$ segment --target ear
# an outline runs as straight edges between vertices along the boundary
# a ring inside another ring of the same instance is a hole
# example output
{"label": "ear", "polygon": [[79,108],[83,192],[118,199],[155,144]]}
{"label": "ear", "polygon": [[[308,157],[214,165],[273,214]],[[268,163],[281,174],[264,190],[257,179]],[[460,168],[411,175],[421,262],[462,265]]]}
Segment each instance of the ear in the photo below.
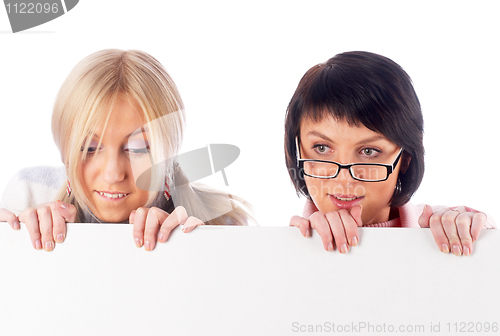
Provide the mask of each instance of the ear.
{"label": "ear", "polygon": [[400,173],[403,174],[406,172],[409,167],[409,165],[411,161],[411,155],[410,155],[405,152],[404,151],[403,156],[401,162]]}

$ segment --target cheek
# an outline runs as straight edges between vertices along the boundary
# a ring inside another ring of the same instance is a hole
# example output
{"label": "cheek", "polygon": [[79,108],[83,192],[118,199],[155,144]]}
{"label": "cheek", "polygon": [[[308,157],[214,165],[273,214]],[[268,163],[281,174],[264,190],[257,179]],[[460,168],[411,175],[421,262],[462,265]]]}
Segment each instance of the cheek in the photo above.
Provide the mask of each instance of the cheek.
{"label": "cheek", "polygon": [[90,159],[91,160],[81,161],[79,164],[78,169],[78,173],[81,184],[85,192],[91,189],[99,174],[98,165]]}
{"label": "cheek", "polygon": [[137,187],[141,189],[148,189],[151,180],[152,166],[151,162],[149,158],[143,158],[139,159],[134,159],[130,161],[130,165],[132,176],[134,183],[137,183]]}

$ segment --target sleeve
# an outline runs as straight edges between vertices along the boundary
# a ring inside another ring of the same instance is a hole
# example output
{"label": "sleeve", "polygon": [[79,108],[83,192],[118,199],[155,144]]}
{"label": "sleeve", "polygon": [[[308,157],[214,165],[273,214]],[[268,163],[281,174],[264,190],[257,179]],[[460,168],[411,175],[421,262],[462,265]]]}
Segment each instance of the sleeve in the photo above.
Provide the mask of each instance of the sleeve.
{"label": "sleeve", "polygon": [[30,207],[34,207],[43,203],[54,201],[60,186],[64,180],[65,173],[64,168],[42,167],[36,167],[32,168],[25,168],[16,173],[8,183],[3,193],[0,204],[0,208],[4,208],[12,212],[17,216],[23,211]]}

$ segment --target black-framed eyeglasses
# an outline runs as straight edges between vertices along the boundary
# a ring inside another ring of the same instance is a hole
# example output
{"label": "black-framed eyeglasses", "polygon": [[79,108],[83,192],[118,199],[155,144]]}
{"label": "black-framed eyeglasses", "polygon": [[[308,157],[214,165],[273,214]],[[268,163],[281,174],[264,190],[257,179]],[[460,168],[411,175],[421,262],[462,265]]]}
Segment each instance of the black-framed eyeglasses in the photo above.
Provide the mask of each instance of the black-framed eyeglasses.
{"label": "black-framed eyeglasses", "polygon": [[298,141],[298,137],[295,138],[296,143],[297,159],[300,172],[307,176],[316,178],[327,179],[336,178],[342,169],[347,169],[350,173],[351,177],[356,180],[368,182],[379,182],[387,180],[389,176],[397,165],[401,157],[404,148],[401,148],[393,164],[363,163],[343,164],[331,161],[322,160],[302,159],[300,157],[300,151]]}

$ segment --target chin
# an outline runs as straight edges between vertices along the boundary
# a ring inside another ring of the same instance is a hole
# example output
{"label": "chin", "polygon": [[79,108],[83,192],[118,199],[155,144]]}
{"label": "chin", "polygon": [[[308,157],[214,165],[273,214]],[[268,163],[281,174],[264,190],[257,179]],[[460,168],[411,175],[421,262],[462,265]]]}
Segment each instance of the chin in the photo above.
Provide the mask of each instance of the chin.
{"label": "chin", "polygon": [[98,216],[96,216],[100,221],[110,223],[120,223],[126,221],[128,221],[129,217],[129,214],[125,215],[126,214],[115,214],[117,213],[109,214],[102,214],[102,213]]}

